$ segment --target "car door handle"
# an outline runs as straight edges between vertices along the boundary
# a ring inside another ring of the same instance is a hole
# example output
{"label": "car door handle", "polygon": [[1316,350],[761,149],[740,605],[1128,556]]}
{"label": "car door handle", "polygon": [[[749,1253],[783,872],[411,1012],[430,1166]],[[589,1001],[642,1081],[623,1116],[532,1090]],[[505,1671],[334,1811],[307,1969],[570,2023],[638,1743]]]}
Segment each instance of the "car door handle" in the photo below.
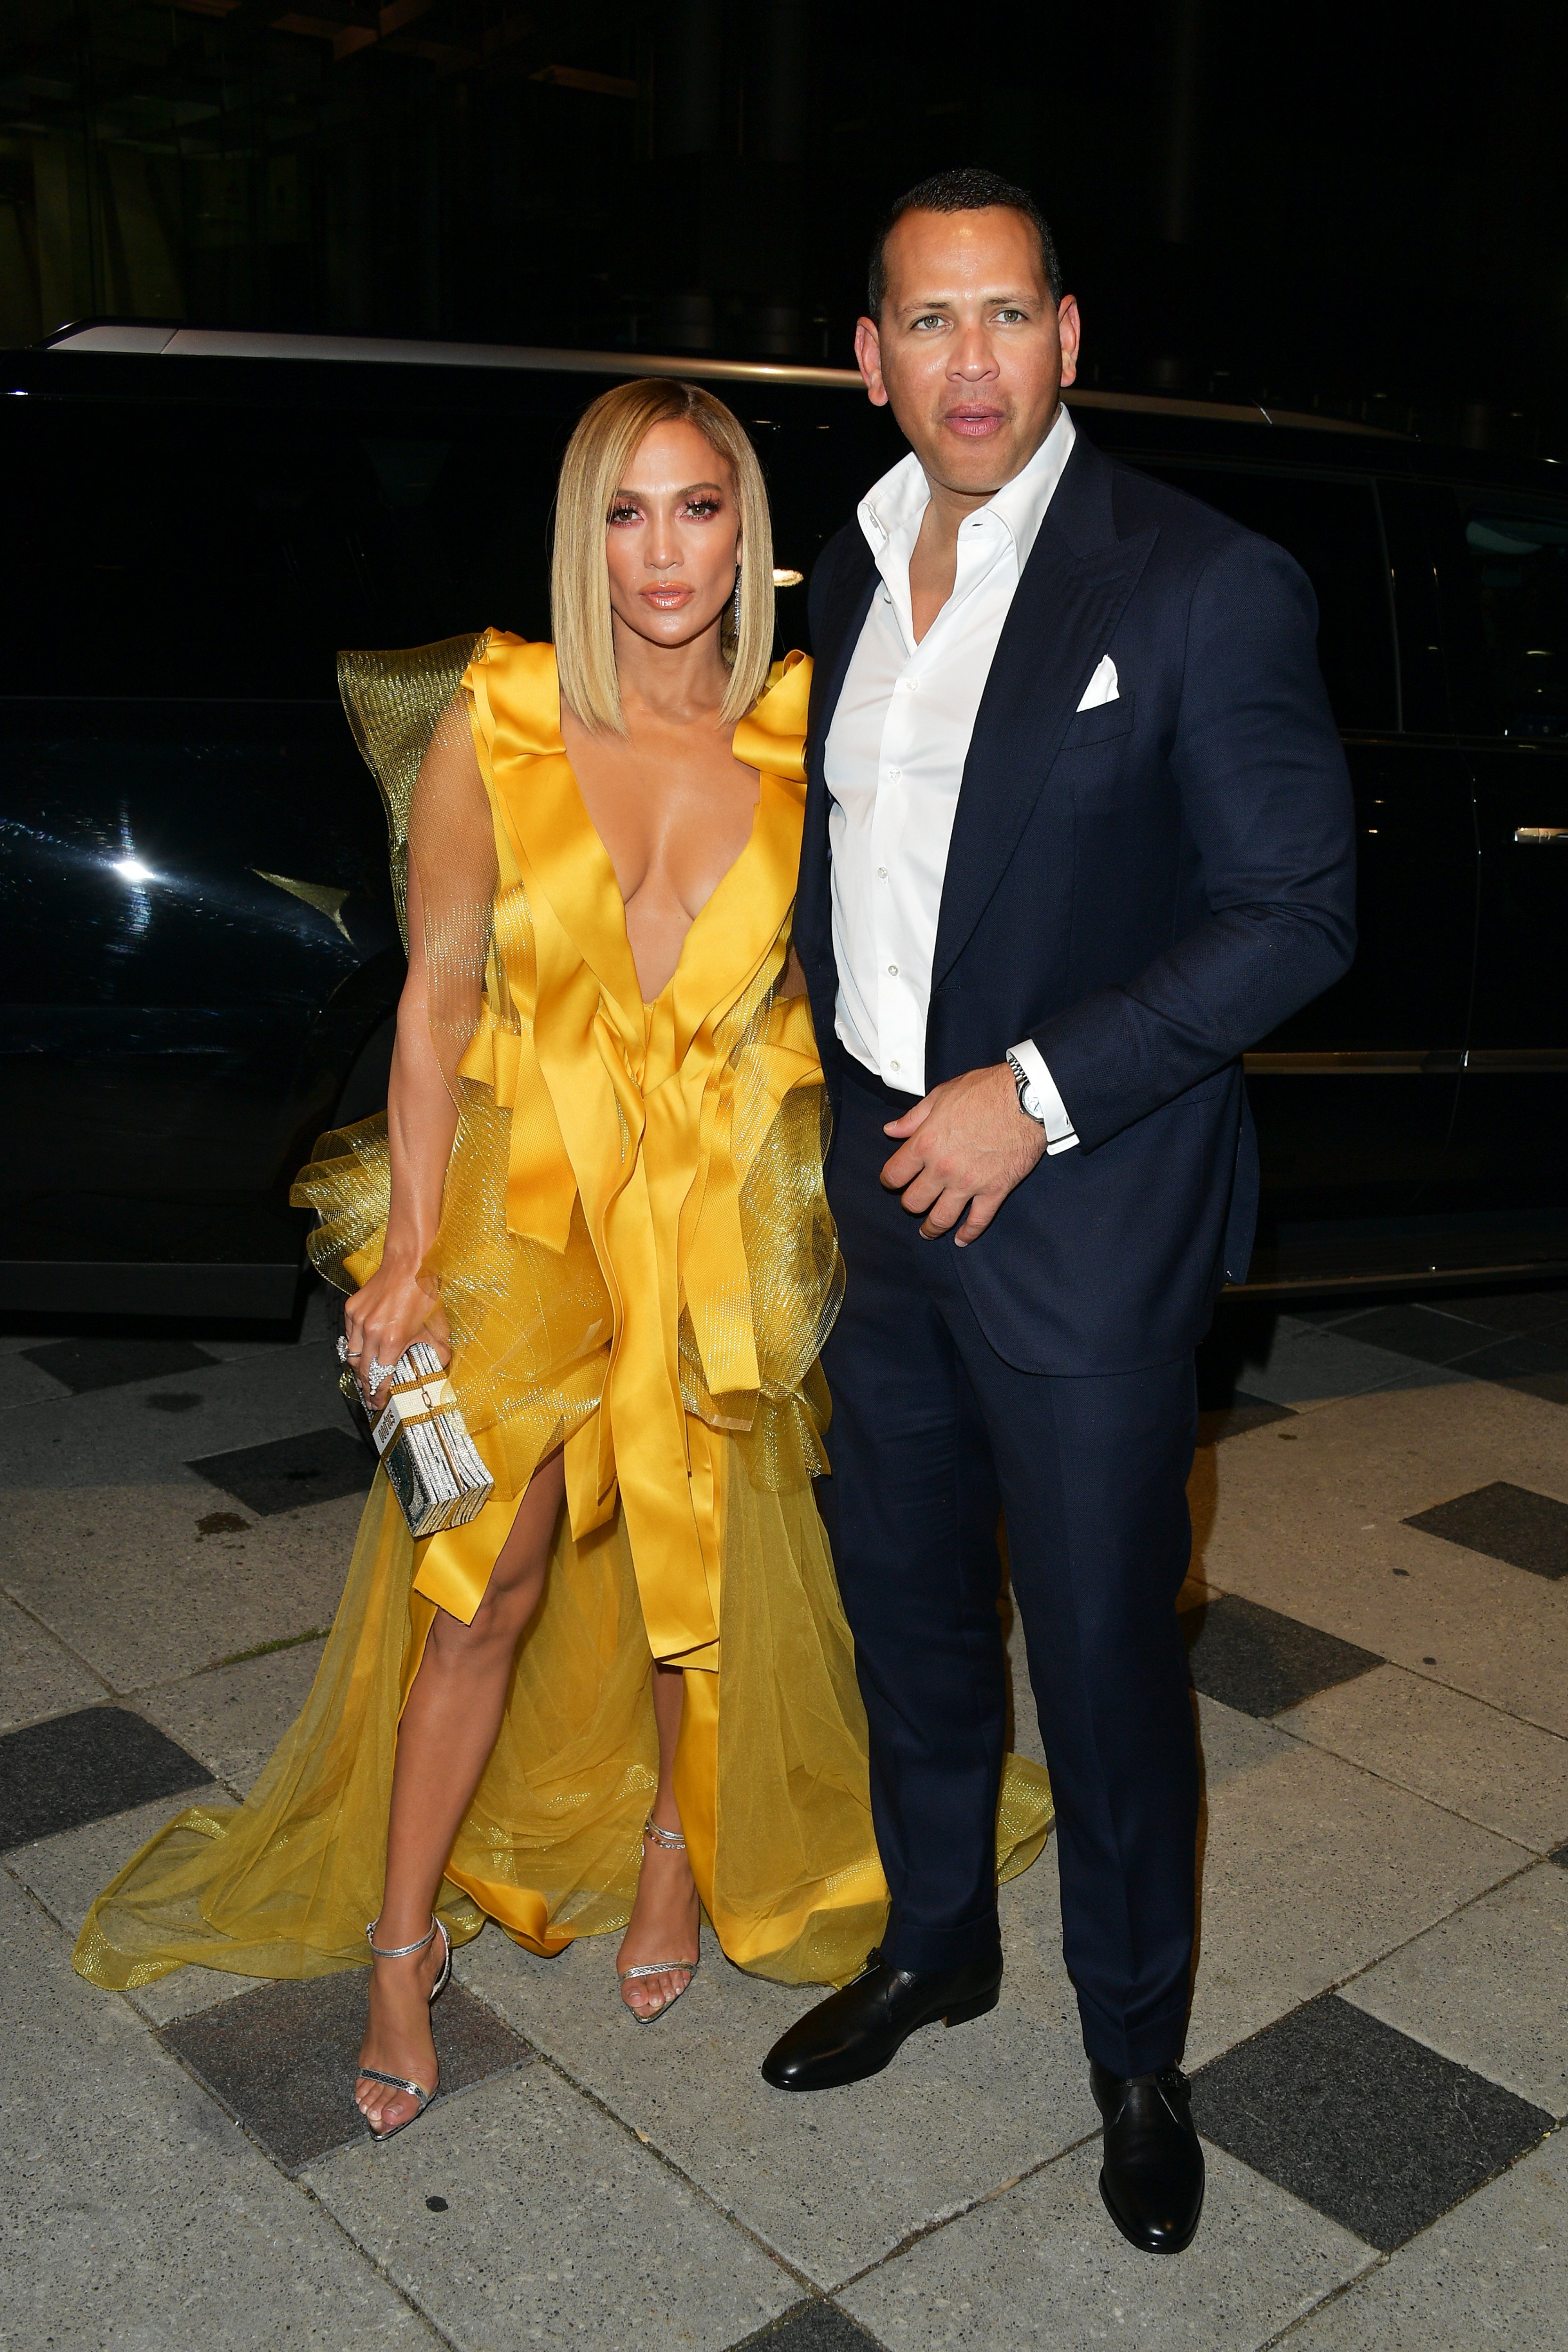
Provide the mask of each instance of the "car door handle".
{"label": "car door handle", "polygon": [[1568,846],[1568,826],[1517,826],[1512,836],[1517,845],[1533,845],[1546,847],[1560,845]]}

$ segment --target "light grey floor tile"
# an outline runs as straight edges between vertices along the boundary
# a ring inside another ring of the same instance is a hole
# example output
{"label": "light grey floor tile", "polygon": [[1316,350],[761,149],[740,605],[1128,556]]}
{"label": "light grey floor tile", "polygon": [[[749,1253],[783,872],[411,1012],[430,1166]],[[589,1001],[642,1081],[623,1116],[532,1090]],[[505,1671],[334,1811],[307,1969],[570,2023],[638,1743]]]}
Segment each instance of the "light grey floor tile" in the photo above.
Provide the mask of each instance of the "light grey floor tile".
{"label": "light grey floor tile", "polygon": [[1198,1693],[1194,1693],[1205,1787],[1210,1796],[1227,1782],[1290,1754],[1295,1744],[1271,1723]]}
{"label": "light grey floor tile", "polygon": [[228,1507],[224,1496],[194,1480],[187,1485],[101,1486],[79,1492],[41,1491],[14,1496],[5,1585],[121,1692],[161,1685],[268,1643],[331,1625],[347,1573],[363,1503],[351,1496],[216,1534],[201,1534],[199,1520]]}
{"label": "light grey floor tile", "polygon": [[0,1599],[0,1732],[75,1707],[91,1704],[104,1697],[103,1687],[68,1652],[11,1601]]}
{"label": "light grey floor tile", "polygon": [[437,2344],[433,2333],[309,2199],[288,2183],[149,2035],[121,2001],[72,1976],[64,1945],[10,1881],[0,1879],[0,2130],[6,2192],[0,2221],[0,2264],[7,2282],[0,2334],[10,2352],[116,2347],[130,2352],[272,2352],[292,2344],[331,2352]]}
{"label": "light grey floor tile", "polygon": [[1297,1417],[1288,1445],[1272,1427],[1257,1430],[1200,1454],[1191,1487],[1199,1572],[1221,1587],[1331,1633],[1560,1734],[1568,1735],[1568,1579],[1556,1583],[1471,1553],[1401,1524],[1413,1513],[1500,1477],[1567,1500],[1561,1407],[1483,1381],[1458,1388],[1385,1391]]}
{"label": "light grey floor tile", "polygon": [[1251,1395],[1300,1410],[1331,1401],[1380,1390],[1396,1382],[1404,1386],[1431,1386],[1460,1381],[1466,1376],[1446,1368],[1416,1363],[1411,1359],[1358,1340],[1338,1331],[1298,1323],[1282,1316],[1265,1362],[1247,1362],[1238,1382]]}
{"label": "light grey floor tile", "polygon": [[1451,2212],[1349,2291],[1328,2305],[1289,2338],[1289,2352],[1478,2352],[1480,2347],[1508,2347],[1508,2352],[1562,2352],[1568,2300],[1568,2147],[1561,2132]]}
{"label": "light grey floor tile", "polygon": [[[679,2345],[694,2352],[718,2352],[758,2329],[799,2298],[799,2289],[784,2270],[626,2133],[542,2065],[533,2065],[497,2078],[433,2109],[416,2129],[381,2148],[358,2145],[325,2159],[304,2176],[326,2207],[463,2352],[503,2352],[537,2343],[582,2347],[584,2352],[629,2352],[630,2347]],[[447,2209],[431,2213],[426,2200],[443,2198]]]}
{"label": "light grey floor tile", "polygon": [[[183,1809],[183,1801],[175,1796],[11,1851],[5,1864],[57,1920],[69,1942],[74,1943],[93,1899],[142,1844]],[[202,1968],[184,1968],[124,1996],[143,2014],[158,2026],[252,1989],[257,1980]],[[205,1802],[225,1802],[225,1791],[209,1788],[192,1793]]]}
{"label": "light grey floor tile", "polygon": [[1389,1664],[1309,1699],[1275,1718],[1282,1728],[1363,1765],[1540,1853],[1550,1853],[1568,1836],[1568,1739],[1520,1721],[1458,1692]]}
{"label": "light grey floor tile", "polygon": [[20,1337],[0,1349],[0,1410],[45,1404],[60,1400],[69,1394],[63,1383],[20,1354],[21,1349],[37,1342]]}
{"label": "light grey floor tile", "polygon": [[1568,2113],[1568,1872],[1544,1863],[1512,1879],[1433,1928],[1342,1990],[1345,2000],[1563,2119]]}
{"label": "light grey floor tile", "polygon": [[1520,1867],[1520,1848],[1316,1748],[1293,1743],[1286,1752],[1209,1787],[1203,1880],[1200,1957],[1185,2063],[1195,2067],[1300,2003],[1369,1964]]}
{"label": "light grey floor tile", "polygon": [[796,2098],[769,2089],[757,2070],[772,2041],[818,1995],[769,1985],[729,1968],[706,1937],[708,1958],[689,1992],[654,2030],[639,2028],[619,2011],[612,1937],[575,1946],[557,1962],[534,1961],[490,1929],[459,1956],[459,1973],[522,2033],[679,2166],[747,2227],[821,2285],[829,2286],[885,2254],[910,2232],[965,2204],[1097,2127],[1075,2003],[1060,1957],[1054,1849],[1048,1845],[1041,1862],[1001,1894],[1006,1969],[999,2010],[952,2031],[937,2025],[910,2038],[885,2073],[857,2087]]}
{"label": "light grey floor tile", "polygon": [[[69,1488],[153,1483],[189,1476],[183,1465],[197,1455],[279,1438],[318,1425],[348,1426],[335,1381],[336,1366],[329,1349],[270,1349],[241,1360],[221,1361],[142,1381],[93,1390],[16,1416],[7,1426],[8,1475],[16,1488]],[[152,1401],[176,1395],[197,1402],[172,1411]]]}
{"label": "light grey floor tile", "polygon": [[176,1795],[12,1850],[5,1856],[5,1867],[37,1896],[71,1940],[77,1937],[92,1899],[145,1842],[190,1801],[225,1802],[225,1793],[207,1785],[185,1798]]}
{"label": "light grey floor tile", "polygon": [[1197,2239],[1180,2257],[1155,2261],[1124,2244],[1105,2212],[1096,2185],[1101,2152],[1098,2139],[929,2238],[844,2292],[839,2300],[892,2352],[936,2352],[936,2347],[990,2352],[1015,2346],[1078,2352],[1111,2343],[1131,2352],[1251,2352],[1366,2266],[1371,2252],[1357,2240],[1221,2152],[1208,2147],[1205,2210]]}
{"label": "light grey floor tile", "polygon": [[144,1712],[226,1783],[247,1794],[279,1741],[303,1706],[320,1663],[323,1643],[315,1640],[145,1692],[138,1702]]}

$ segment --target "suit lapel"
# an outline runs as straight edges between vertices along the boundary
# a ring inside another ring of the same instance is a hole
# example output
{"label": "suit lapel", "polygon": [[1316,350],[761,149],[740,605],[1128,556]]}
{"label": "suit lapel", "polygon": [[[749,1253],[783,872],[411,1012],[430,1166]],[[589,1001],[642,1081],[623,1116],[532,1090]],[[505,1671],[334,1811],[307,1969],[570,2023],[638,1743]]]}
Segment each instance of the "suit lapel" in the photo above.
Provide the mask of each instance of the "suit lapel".
{"label": "suit lapel", "polygon": [[807,782],[800,882],[795,922],[795,941],[808,973],[815,962],[821,969],[824,987],[832,956],[828,798],[824,773],[825,745],[847,670],[868,611],[878,575],[870,551],[858,524],[842,534],[821,621],[813,641],[814,666],[807,727]]}
{"label": "suit lapel", "polygon": [[1080,436],[1042,524],[997,645],[967,753],[949,852],[933,961],[933,993],[956,961],[1006,868],[1083,692],[1153,549],[1153,530],[1124,541],[1116,537],[1110,501],[1111,467]]}

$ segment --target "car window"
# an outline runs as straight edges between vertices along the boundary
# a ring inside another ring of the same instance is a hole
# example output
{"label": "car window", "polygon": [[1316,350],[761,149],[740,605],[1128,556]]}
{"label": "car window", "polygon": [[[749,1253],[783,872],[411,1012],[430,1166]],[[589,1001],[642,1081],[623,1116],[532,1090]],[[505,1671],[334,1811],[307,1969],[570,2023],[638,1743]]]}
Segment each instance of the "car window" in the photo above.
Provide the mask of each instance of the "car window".
{"label": "car window", "polygon": [[1568,740],[1568,505],[1463,491],[1458,494],[1466,565],[1479,615],[1482,658],[1489,684],[1495,731],[1525,740]]}
{"label": "car window", "polygon": [[[557,467],[575,420],[602,383],[564,373],[521,378],[499,412],[369,383],[364,399],[327,404],[30,399],[0,404],[0,497],[6,504],[15,573],[28,584],[16,628],[0,636],[0,691],[16,694],[335,699],[335,654],[341,647],[416,646],[493,625],[535,639],[548,635],[550,535]],[[823,543],[902,448],[889,422],[857,397],[769,389],[766,414],[741,410],[763,463],[773,505],[781,648],[806,644],[805,578]]]}
{"label": "car window", "polygon": [[1338,724],[1346,730],[1384,730],[1397,724],[1396,676],[1388,566],[1372,485],[1257,470],[1138,460],[1134,462],[1286,549],[1306,571],[1319,602],[1319,658]]}
{"label": "car window", "polygon": [[548,428],[511,455],[493,496],[467,497],[464,471],[478,438],[467,416],[71,402],[17,404],[5,415],[4,463],[17,573],[28,583],[18,621],[0,653],[0,689],[21,694],[336,699],[335,653],[344,646],[415,645],[493,625],[536,636],[548,630],[548,523],[557,446]]}

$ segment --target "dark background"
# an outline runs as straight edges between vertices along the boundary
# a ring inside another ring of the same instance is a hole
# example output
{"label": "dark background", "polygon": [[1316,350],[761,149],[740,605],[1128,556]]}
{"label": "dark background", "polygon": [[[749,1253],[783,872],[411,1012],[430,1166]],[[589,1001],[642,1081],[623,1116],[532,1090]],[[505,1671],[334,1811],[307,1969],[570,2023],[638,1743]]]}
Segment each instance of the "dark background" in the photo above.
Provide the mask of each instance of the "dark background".
{"label": "dark background", "polygon": [[1397,0],[1268,11],[1242,0],[1102,0],[917,10],[810,0],[581,0],[570,7],[501,0],[6,0],[0,28],[0,339],[16,344],[89,314],[848,362],[869,226],[889,197],[942,164],[979,161],[1027,182],[1050,215],[1087,323],[1086,382],[1310,406],[1484,446],[1557,453],[1568,441],[1568,152],[1563,118],[1568,8]]}

